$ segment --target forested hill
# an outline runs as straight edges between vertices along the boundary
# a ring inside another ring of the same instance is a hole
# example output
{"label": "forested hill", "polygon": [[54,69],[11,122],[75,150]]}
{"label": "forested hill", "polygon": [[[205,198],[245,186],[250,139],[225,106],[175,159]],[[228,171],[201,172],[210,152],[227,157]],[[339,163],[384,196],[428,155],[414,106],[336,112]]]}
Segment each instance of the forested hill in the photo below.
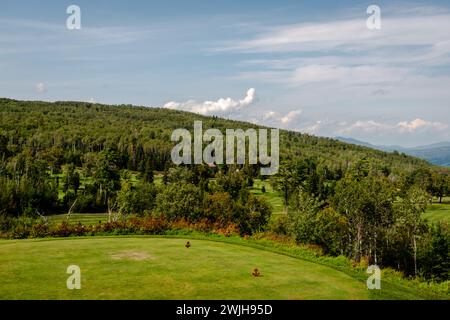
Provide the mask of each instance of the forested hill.
{"label": "forested hill", "polygon": [[[56,102],[20,101],[8,99],[0,99],[0,156],[8,158],[24,152],[35,158],[45,160],[50,167],[58,167],[66,162],[81,165],[86,154],[99,152],[106,149],[113,149],[119,154],[123,168],[140,171],[149,166],[154,170],[162,170],[171,165],[170,152],[174,143],[170,141],[172,130],[179,128],[193,129],[194,120],[203,120],[203,128],[218,128],[225,134],[225,129],[259,127],[253,124],[203,116],[187,112],[158,108],[140,107],[128,105],[106,105],[81,102]],[[290,131],[281,131],[280,140],[281,160],[303,157],[314,158],[323,165],[333,168],[346,168],[364,158],[381,169],[385,167],[394,172],[401,171],[410,171],[422,166],[430,166],[427,162],[402,154],[391,154],[326,138],[322,138]]]}
{"label": "forested hill", "polygon": [[[29,102],[0,99],[0,237],[16,238],[81,235],[109,232],[116,234],[160,234],[174,226],[193,226],[203,231],[222,230],[223,234],[250,235],[265,231],[303,243],[318,246],[331,255],[344,255],[358,262],[365,261],[399,269],[409,275],[423,274],[429,279],[448,280],[446,229],[435,229],[420,217],[433,195],[441,200],[449,194],[450,179],[443,168],[434,167],[422,160],[397,153],[387,153],[330,139],[286,131],[280,131],[281,164],[277,176],[261,176],[257,166],[244,165],[240,167],[196,165],[175,167],[170,156],[174,142],[169,141],[173,130],[180,128],[193,129],[195,120],[203,120],[203,129],[247,129],[256,125],[166,109],[125,106],[113,106],[76,102]],[[72,230],[67,221],[72,211],[79,213],[108,212],[108,222],[85,227],[79,222]],[[272,207],[264,194],[269,185],[276,196],[282,198],[284,213],[271,219]],[[56,213],[67,213],[65,220],[53,229],[45,218]],[[263,183],[259,195],[250,191],[256,180]]]}

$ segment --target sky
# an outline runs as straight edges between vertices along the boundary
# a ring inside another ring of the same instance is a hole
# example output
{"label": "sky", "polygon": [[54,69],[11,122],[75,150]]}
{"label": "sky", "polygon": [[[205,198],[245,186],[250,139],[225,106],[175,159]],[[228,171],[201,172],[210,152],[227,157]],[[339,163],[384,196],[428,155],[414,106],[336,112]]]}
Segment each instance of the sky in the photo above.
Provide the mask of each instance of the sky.
{"label": "sky", "polygon": [[[0,96],[17,99],[54,101],[69,100],[114,104],[130,104],[183,110],[330,137],[344,136],[382,145],[416,146],[450,140],[450,1],[266,1],[262,0],[120,1],[51,0],[47,1],[0,0]],[[81,11],[80,29],[68,30],[66,21],[72,15],[65,10],[71,5],[77,5]],[[368,28],[367,21],[373,15],[366,10],[371,4],[380,7],[380,29]]]}

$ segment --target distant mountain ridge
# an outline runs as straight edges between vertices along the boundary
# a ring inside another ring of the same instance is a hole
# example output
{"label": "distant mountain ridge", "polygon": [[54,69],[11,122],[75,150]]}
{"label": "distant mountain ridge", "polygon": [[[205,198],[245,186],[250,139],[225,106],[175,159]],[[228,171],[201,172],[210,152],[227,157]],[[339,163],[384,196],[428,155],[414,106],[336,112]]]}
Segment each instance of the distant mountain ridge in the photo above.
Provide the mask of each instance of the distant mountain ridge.
{"label": "distant mountain ridge", "polygon": [[450,142],[443,142],[409,148],[395,145],[390,146],[376,145],[370,143],[347,137],[336,137],[337,140],[348,143],[367,147],[387,152],[392,152],[396,151],[420,158],[428,161],[433,164],[441,166],[450,166]]}

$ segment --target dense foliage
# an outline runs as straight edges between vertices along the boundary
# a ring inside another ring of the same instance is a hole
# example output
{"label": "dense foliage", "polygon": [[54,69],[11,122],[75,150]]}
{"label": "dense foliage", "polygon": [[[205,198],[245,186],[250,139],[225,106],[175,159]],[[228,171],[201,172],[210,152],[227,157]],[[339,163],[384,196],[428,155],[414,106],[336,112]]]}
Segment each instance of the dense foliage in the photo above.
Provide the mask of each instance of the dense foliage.
{"label": "dense foliage", "polygon": [[423,168],[419,168],[409,173],[395,175],[385,170],[374,169],[369,161],[360,161],[342,175],[329,171],[324,175],[312,159],[304,159],[285,164],[279,176],[274,179],[273,183],[284,195],[288,213],[285,217],[280,218],[273,228],[278,233],[292,236],[300,243],[319,245],[327,253],[333,255],[345,255],[357,262],[364,261],[368,264],[374,264],[393,267],[401,270],[410,275],[420,275],[437,280],[448,280],[450,267],[450,231],[447,225],[431,226],[421,217],[433,195],[441,199],[440,186],[443,180],[449,185],[448,176]]}

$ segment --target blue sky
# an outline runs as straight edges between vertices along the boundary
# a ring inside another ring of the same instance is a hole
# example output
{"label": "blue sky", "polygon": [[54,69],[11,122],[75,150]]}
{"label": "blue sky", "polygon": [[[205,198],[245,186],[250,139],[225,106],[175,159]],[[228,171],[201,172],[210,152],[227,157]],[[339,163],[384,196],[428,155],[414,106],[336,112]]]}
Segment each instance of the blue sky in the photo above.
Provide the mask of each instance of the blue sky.
{"label": "blue sky", "polygon": [[[397,144],[410,146],[450,140],[450,5],[448,1],[229,1],[7,1],[0,2],[0,96],[28,100],[77,100],[117,104],[121,103],[172,108],[242,120],[324,136],[348,136],[378,144]],[[73,3],[81,8],[81,30],[66,30],[66,8]],[[381,8],[381,30],[368,30],[366,9],[373,3]]]}

